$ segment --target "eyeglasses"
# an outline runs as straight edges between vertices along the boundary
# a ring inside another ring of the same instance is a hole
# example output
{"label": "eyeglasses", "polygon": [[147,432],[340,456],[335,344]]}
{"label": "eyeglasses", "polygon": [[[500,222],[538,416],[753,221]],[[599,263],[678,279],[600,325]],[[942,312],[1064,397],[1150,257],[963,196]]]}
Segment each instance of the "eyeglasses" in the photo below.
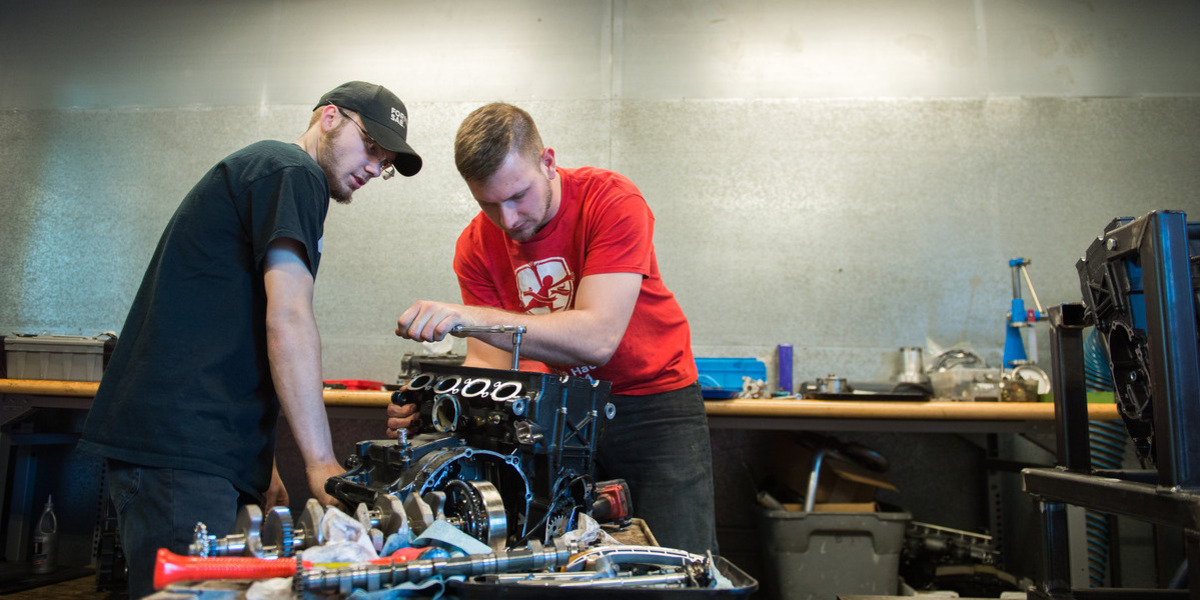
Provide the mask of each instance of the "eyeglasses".
{"label": "eyeglasses", "polygon": [[359,130],[367,144],[367,151],[371,159],[378,163],[380,170],[380,178],[384,180],[390,179],[397,173],[392,162],[386,159],[385,151],[367,132],[362,126],[339,107],[335,106],[340,114],[352,123]]}

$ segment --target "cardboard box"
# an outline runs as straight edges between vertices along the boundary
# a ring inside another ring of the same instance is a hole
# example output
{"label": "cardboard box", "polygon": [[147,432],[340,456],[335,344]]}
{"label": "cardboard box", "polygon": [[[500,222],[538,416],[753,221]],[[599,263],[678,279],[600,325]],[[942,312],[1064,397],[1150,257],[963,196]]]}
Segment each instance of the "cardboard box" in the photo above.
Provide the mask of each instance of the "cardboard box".
{"label": "cardboard box", "polygon": [[[840,457],[833,453],[826,453],[822,461],[818,478],[813,512],[875,512],[878,508],[874,498],[879,489],[897,491],[896,487],[882,474]],[[777,435],[773,439],[770,451],[771,460],[767,461],[768,474],[774,477],[776,481],[802,494],[807,493],[816,452],[807,446],[799,443],[787,436]],[[798,510],[803,510],[803,505],[796,505]],[[785,503],[785,508],[792,510],[791,506]]]}
{"label": "cardboard box", "polygon": [[[877,502],[863,502],[861,503],[815,503],[813,509],[813,513],[849,513],[876,512],[880,509]],[[781,503],[786,511],[791,511],[800,512],[804,510],[804,505],[799,503]]]}

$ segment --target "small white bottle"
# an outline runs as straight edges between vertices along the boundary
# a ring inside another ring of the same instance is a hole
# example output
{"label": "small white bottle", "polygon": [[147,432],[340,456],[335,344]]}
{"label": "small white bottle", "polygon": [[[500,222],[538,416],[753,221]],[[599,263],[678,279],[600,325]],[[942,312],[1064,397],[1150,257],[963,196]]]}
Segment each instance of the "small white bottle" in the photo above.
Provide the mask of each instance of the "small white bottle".
{"label": "small white bottle", "polygon": [[53,510],[52,497],[49,496],[33,537],[32,560],[32,573],[37,574],[50,574],[56,569],[57,520]]}

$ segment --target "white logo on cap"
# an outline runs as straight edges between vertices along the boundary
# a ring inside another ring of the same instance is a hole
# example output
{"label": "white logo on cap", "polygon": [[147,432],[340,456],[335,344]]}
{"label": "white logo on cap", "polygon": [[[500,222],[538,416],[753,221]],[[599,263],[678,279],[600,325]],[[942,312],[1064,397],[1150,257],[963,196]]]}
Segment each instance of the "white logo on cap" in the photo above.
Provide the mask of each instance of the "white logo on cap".
{"label": "white logo on cap", "polygon": [[397,123],[402,127],[406,127],[406,117],[405,113],[394,107],[392,107],[391,112],[391,120]]}

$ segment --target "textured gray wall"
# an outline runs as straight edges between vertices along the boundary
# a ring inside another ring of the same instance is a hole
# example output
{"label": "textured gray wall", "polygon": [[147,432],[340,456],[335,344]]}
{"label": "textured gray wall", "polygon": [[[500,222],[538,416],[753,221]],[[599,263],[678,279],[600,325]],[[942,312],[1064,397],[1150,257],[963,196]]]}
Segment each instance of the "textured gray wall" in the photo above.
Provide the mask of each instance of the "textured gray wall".
{"label": "textured gray wall", "polygon": [[998,362],[1010,289],[1008,258],[1024,256],[1045,305],[1078,298],[1073,262],[1109,219],[1164,208],[1198,211],[1200,116],[1200,10],[1195,3],[1055,2],[719,2],[360,2],[332,12],[317,2],[103,3],[53,1],[31,5],[0,1],[0,208],[0,331],[94,333],[119,327],[162,226],[195,179],[221,156],[259,138],[295,139],[319,93],[347,79],[361,78],[385,82],[410,103],[413,145],[423,153],[427,167],[414,179],[374,183],[331,214],[316,299],[324,338],[326,378],[394,379],[401,355],[421,349],[391,335],[396,314],[417,298],[457,299],[449,266],[453,239],[476,209],[451,164],[451,139],[462,116],[486,100],[509,99],[531,110],[563,165],[600,165],[624,172],[640,185],[657,216],[657,246],[664,275],[692,319],[696,354],[771,357],[775,343],[794,343],[798,379],[835,372],[853,379],[886,379],[896,371],[897,347],[967,344]]}

